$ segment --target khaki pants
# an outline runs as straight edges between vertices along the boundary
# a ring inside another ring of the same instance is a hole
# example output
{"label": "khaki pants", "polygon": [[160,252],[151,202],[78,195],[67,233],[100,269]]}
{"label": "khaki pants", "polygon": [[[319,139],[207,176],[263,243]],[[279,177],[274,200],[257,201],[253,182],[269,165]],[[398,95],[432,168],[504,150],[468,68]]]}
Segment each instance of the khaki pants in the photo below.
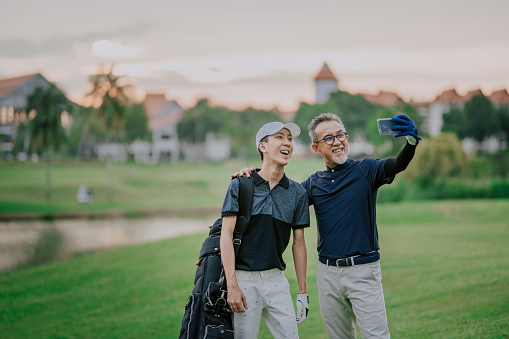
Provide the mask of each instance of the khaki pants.
{"label": "khaki pants", "polygon": [[321,312],[330,338],[335,339],[343,338],[356,339],[355,320],[358,322],[362,338],[390,338],[387,321],[385,304],[381,279],[380,260],[372,263],[345,267],[329,266],[319,262],[317,272],[317,280]]}
{"label": "khaki pants", "polygon": [[298,334],[295,311],[289,289],[289,284],[283,272],[277,268],[265,271],[236,271],[236,276],[240,287],[246,298],[248,309],[243,313],[234,313],[234,337],[237,339],[257,339],[260,325],[261,317],[263,317],[267,326],[275,339],[283,338],[294,339],[299,338]]}

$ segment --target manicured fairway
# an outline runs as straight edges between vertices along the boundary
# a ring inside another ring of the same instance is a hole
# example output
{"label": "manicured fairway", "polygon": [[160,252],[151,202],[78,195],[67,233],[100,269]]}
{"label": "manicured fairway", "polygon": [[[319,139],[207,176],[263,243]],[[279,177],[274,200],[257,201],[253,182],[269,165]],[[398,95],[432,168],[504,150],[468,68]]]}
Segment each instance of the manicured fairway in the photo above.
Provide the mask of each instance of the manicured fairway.
{"label": "manicured fairway", "polygon": [[[509,336],[509,224],[509,200],[465,200],[380,204],[378,208],[383,280],[391,334],[393,338],[502,338]],[[0,275],[0,338],[177,338],[186,299],[191,290],[195,270],[194,263],[205,234],[197,234],[147,244],[87,255],[67,261]],[[307,235],[309,259],[308,272],[308,286],[311,303],[309,319],[299,326],[301,338],[328,338],[320,315],[316,287],[316,234],[314,223]],[[296,285],[291,257],[291,251],[287,250],[286,260],[289,265],[286,274],[295,293]],[[263,324],[259,338],[272,338]]]}

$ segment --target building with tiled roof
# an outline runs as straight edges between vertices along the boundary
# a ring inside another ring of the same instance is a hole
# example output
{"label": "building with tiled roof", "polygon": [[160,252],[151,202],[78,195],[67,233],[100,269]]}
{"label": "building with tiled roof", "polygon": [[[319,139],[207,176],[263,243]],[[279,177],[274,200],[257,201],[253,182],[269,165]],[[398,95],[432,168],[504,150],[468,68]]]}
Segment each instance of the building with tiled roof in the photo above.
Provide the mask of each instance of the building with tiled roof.
{"label": "building with tiled roof", "polygon": [[[39,73],[35,73],[16,77],[1,79],[0,82],[0,151],[7,152],[12,152],[14,144],[13,141],[16,137],[17,129],[20,123],[26,122],[27,116],[25,110],[27,103],[27,97],[33,93],[36,88],[48,88],[52,83]],[[66,112],[65,117],[69,117]]]}
{"label": "building with tiled roof", "polygon": [[509,94],[506,89],[502,89],[492,92],[492,94],[488,97],[493,104],[497,107],[500,108],[500,107],[504,107],[509,110]]}
{"label": "building with tiled roof", "polygon": [[326,62],[324,62],[323,66],[314,79],[315,83],[316,97],[316,103],[321,104],[326,102],[330,99],[330,94],[335,92],[339,89],[338,85],[338,81],[337,79]]}
{"label": "building with tiled roof", "polygon": [[168,101],[163,93],[147,93],[144,102],[144,106],[147,116],[150,117],[155,116],[168,102]]}
{"label": "building with tiled roof", "polygon": [[184,110],[175,100],[167,100],[164,94],[158,93],[148,93],[144,101],[144,105],[148,118],[148,126],[152,133],[152,162],[158,162],[162,159],[167,158],[175,161],[179,159],[180,153],[180,146],[177,133],[177,125],[182,117]]}
{"label": "building with tiled roof", "polygon": [[[466,102],[470,101],[475,95],[484,95],[481,89],[472,90],[463,95],[458,94],[455,89],[450,89],[438,94],[434,101],[425,103],[412,103],[413,106],[417,108],[421,115],[425,118],[424,123],[423,130],[432,136],[436,136],[440,133],[443,126],[443,115],[454,108],[462,110]],[[509,109],[509,95],[506,89],[502,89],[494,92],[487,97],[494,105],[496,107],[505,107]]]}
{"label": "building with tiled roof", "polygon": [[463,99],[463,102],[466,102],[471,100],[472,98],[473,97],[477,95],[484,95],[484,94],[481,89],[476,89],[468,92],[467,93],[462,99]]}
{"label": "building with tiled roof", "polygon": [[385,106],[395,106],[401,104],[403,101],[396,93],[387,91],[379,91],[379,93],[377,94],[366,94],[360,93],[360,95],[366,99],[368,101],[374,104]]}
{"label": "building with tiled roof", "polygon": [[450,89],[443,92],[437,96],[434,102],[438,102],[457,103],[461,103],[463,102],[463,98],[457,93],[455,89]]}
{"label": "building with tiled roof", "polygon": [[51,83],[39,73],[10,78],[0,80],[0,107],[11,107],[16,111],[21,111],[25,109],[26,105],[26,97],[34,92],[36,87],[47,88]]}

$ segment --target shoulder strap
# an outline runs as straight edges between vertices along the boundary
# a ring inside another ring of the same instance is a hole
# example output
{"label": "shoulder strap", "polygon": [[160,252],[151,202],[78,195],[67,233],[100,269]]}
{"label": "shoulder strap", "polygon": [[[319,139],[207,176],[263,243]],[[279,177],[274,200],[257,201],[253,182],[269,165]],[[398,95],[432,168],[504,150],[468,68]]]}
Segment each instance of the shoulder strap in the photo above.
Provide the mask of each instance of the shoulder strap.
{"label": "shoulder strap", "polygon": [[238,197],[239,210],[235,231],[239,233],[244,233],[247,228],[251,213],[253,201],[254,193],[254,180],[245,176],[241,176],[239,179],[239,199]]}
{"label": "shoulder strap", "polygon": [[234,246],[235,256],[237,255],[241,241],[242,235],[248,227],[251,213],[254,195],[254,181],[251,177],[241,176],[239,179],[239,198],[238,196],[239,212],[237,218],[234,237],[233,242]]}

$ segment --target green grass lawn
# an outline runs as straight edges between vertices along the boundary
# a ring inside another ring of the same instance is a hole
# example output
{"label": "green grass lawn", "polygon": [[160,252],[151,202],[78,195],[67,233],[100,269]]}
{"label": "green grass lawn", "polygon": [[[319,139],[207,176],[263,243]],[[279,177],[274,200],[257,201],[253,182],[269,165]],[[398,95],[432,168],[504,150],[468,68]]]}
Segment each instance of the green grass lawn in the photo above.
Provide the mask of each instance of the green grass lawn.
{"label": "green grass lawn", "polygon": [[[379,204],[378,214],[382,261],[383,282],[392,338],[504,338],[509,336],[509,210],[509,200],[465,200],[461,201],[410,202]],[[0,338],[177,338],[187,296],[191,291],[195,268],[194,263],[206,234],[197,234],[157,242],[86,255],[66,261],[0,275]],[[308,287],[310,298],[310,317],[298,327],[302,338],[328,338],[320,314],[316,286],[316,233],[314,224],[306,233],[309,254],[308,273]],[[289,248],[285,259],[289,265],[286,273],[294,294],[298,291]],[[259,338],[272,338],[263,324]]]}
{"label": "green grass lawn", "polygon": [[[210,162],[196,163],[179,162],[170,164],[148,165],[130,163],[120,164],[113,164],[114,190],[114,202],[109,202],[107,196],[108,184],[106,164],[98,162],[77,162],[73,160],[54,161],[51,170],[51,202],[47,204],[44,198],[45,176],[45,168],[43,163],[0,163],[0,214],[15,213],[29,213],[48,214],[64,211],[99,212],[113,209],[132,213],[139,211],[163,209],[175,210],[188,208],[217,207],[221,206],[231,174],[246,165],[259,167],[261,163],[256,159],[246,163],[234,160],[219,164]],[[323,167],[321,159],[317,157],[312,159],[302,160],[297,159],[287,167],[287,174],[296,181],[302,181],[313,172]],[[91,204],[78,204],[75,199],[80,184],[88,184],[95,193],[95,202]]]}

